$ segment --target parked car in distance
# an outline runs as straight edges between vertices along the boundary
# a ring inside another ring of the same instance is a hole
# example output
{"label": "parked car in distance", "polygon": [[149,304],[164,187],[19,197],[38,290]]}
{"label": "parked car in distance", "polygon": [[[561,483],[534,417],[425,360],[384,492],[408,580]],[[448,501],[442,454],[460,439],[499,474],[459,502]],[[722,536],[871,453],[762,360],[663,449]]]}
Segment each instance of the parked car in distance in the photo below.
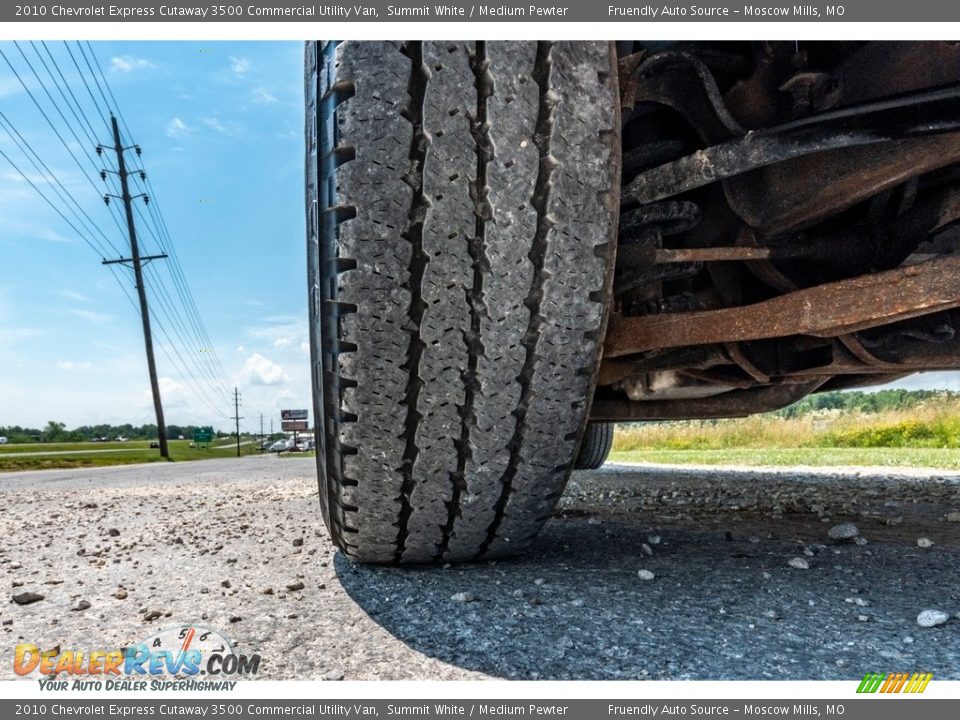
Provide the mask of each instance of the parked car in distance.
{"label": "parked car in distance", "polygon": [[272,452],[282,452],[291,449],[292,445],[292,441],[286,440],[278,440],[271,445],[270,444],[269,451]]}
{"label": "parked car in distance", "polygon": [[149,445],[150,449],[157,449],[161,446],[160,445],[158,441],[151,441]]}
{"label": "parked car in distance", "polygon": [[0,445],[4,445],[8,443],[8,438],[4,436],[0,436]]}

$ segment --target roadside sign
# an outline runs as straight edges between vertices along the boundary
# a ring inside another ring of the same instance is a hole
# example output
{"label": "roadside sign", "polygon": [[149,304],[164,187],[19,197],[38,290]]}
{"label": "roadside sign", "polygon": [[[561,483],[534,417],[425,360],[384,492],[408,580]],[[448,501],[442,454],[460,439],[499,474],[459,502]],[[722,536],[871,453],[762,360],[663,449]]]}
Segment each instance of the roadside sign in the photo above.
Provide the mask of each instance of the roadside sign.
{"label": "roadside sign", "polygon": [[196,428],[194,434],[194,443],[210,443],[213,438],[213,427],[202,427],[200,428]]}
{"label": "roadside sign", "polygon": [[293,409],[291,410],[281,410],[281,421],[298,420],[307,420],[308,416],[308,409]]}
{"label": "roadside sign", "polygon": [[308,431],[308,422],[305,420],[281,420],[281,429],[286,432],[293,431]]}

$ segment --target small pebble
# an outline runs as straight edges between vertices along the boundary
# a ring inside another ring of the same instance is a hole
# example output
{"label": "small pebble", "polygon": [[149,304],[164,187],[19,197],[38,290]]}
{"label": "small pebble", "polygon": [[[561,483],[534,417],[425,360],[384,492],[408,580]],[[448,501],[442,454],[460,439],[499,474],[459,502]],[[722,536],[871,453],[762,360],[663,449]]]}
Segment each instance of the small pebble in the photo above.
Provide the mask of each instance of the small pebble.
{"label": "small pebble", "polygon": [[933,541],[926,537],[922,537],[917,539],[917,546],[921,548],[929,548],[935,545]]}
{"label": "small pebble", "polygon": [[795,569],[800,569],[804,570],[809,569],[809,564],[807,560],[801,557],[795,557],[789,560],[787,564],[791,567]]}
{"label": "small pebble", "polygon": [[828,532],[828,537],[833,540],[847,540],[852,539],[858,536],[859,531],[855,524],[847,522],[836,525],[830,528]]}
{"label": "small pebble", "polygon": [[476,596],[469,592],[459,592],[452,595],[450,599],[455,602],[464,603],[474,602],[476,600]]}
{"label": "small pebble", "polygon": [[19,605],[28,605],[42,600],[46,597],[38,593],[27,591],[12,596],[13,602]]}
{"label": "small pebble", "polygon": [[949,614],[943,611],[934,609],[928,609],[919,613],[917,617],[917,624],[922,627],[934,627],[946,623],[950,618]]}
{"label": "small pebble", "polygon": [[638,571],[638,577],[642,580],[646,581],[650,581],[655,578],[655,574],[647,569],[642,569]]}

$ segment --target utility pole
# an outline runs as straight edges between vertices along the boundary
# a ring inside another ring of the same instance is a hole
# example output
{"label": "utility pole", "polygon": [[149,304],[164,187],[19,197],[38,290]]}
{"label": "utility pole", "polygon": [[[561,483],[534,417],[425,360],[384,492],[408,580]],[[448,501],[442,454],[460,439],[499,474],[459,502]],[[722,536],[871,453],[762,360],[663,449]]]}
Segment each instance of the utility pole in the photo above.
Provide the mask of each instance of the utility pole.
{"label": "utility pole", "polygon": [[236,443],[237,457],[240,457],[240,441],[239,420],[243,418],[239,414],[239,393],[237,388],[235,387],[234,397],[235,407],[235,414],[234,418],[236,425]]}
{"label": "utility pole", "polygon": [[263,445],[265,440],[263,430],[263,415],[264,414],[260,413],[260,429],[259,442],[261,455],[263,453],[264,449]]}
{"label": "utility pole", "polygon": [[[121,195],[118,199],[123,201],[131,251],[131,258],[114,260],[104,260],[103,264],[121,264],[132,263],[139,300],[149,374],[156,417],[160,456],[169,460],[169,453],[166,430],[156,368],[147,298],[143,278],[142,267],[144,263],[154,259],[166,258],[166,254],[143,257],[140,256],[136,231],[134,223],[132,202],[134,198],[130,194],[124,152],[134,148],[137,154],[141,152],[139,146],[123,147],[121,140],[117,118],[111,114],[111,120],[113,135],[113,149],[117,156],[118,169],[116,173],[119,177],[121,188]],[[98,156],[102,154],[105,148],[98,145],[96,149]],[[136,195],[143,198],[145,203],[149,203],[149,197],[145,194]],[[111,197],[118,197],[107,194],[103,198],[108,205]],[[101,170],[101,178],[106,180],[107,170]],[[141,178],[145,177],[141,170]]]}

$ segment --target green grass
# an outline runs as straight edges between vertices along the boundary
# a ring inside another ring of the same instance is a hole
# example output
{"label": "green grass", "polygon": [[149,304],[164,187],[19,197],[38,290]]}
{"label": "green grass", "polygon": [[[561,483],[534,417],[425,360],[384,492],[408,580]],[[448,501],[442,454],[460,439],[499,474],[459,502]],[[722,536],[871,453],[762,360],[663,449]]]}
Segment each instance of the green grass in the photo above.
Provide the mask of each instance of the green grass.
{"label": "green grass", "polygon": [[859,466],[940,468],[953,470],[960,469],[960,448],[830,448],[800,447],[796,448],[730,448],[683,450],[661,449],[614,451],[609,455],[609,462],[620,463],[638,463],[766,466]]}
{"label": "green grass", "polygon": [[[7,445],[0,447],[0,472],[42,469],[97,467],[161,461],[158,449],[149,449],[149,441],[129,441],[121,443],[114,442],[98,443],[47,443]],[[171,460],[178,462],[217,458],[227,458],[236,456],[236,445],[227,445],[227,440],[217,440],[215,444],[225,447],[191,448],[189,440],[175,440],[169,442]],[[241,445],[241,456],[258,453],[255,443]],[[42,453],[46,454],[18,457],[10,456],[17,453]],[[112,452],[83,452],[83,451],[108,450]]]}

